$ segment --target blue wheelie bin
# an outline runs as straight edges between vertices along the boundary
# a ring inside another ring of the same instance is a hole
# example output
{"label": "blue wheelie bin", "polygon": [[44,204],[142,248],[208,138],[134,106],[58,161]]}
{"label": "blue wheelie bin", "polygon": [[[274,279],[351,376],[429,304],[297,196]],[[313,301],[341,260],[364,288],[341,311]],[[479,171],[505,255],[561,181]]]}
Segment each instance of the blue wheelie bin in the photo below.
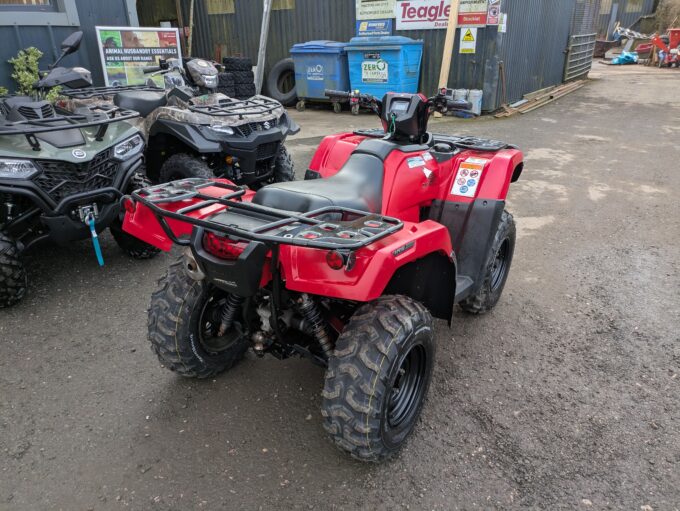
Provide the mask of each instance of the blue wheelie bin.
{"label": "blue wheelie bin", "polygon": [[351,89],[382,98],[386,92],[408,93],[417,93],[418,89],[423,47],[423,41],[401,36],[384,36],[382,37],[355,37],[351,39],[346,48],[348,56]]}
{"label": "blue wheelie bin", "polygon": [[[304,110],[306,100],[321,101],[330,101],[323,92],[327,89],[349,91],[350,87],[347,62],[346,43],[323,40],[295,44],[290,51],[294,64],[297,95],[299,99],[297,106],[297,110]],[[332,99],[335,112],[340,112],[341,105],[336,101]]]}

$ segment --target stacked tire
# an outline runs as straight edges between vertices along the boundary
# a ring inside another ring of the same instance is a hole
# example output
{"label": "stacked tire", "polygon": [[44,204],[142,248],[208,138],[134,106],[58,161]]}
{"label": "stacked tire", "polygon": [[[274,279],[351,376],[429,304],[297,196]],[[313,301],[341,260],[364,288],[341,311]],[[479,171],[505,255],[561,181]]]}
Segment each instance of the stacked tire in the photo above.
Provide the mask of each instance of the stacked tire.
{"label": "stacked tire", "polygon": [[227,94],[238,99],[248,99],[256,94],[256,90],[254,80],[254,74],[252,70],[252,62],[250,58],[234,57],[224,57],[223,61],[224,72],[219,74],[222,76],[225,75],[223,79],[225,83],[230,83],[233,88],[233,94]]}
{"label": "stacked tire", "polygon": [[235,97],[235,93],[234,78],[232,73],[226,72],[220,72],[218,75],[218,83],[217,92],[224,94],[230,97]]}

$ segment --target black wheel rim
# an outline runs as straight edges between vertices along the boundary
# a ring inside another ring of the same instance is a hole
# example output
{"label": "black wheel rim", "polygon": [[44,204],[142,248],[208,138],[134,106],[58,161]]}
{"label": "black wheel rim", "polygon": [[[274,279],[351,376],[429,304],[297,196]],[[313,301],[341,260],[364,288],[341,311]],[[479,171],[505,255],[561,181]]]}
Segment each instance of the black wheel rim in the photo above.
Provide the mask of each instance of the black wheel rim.
{"label": "black wheel rim", "polygon": [[280,74],[277,81],[277,88],[282,94],[286,94],[292,91],[295,86],[294,72],[288,71]]}
{"label": "black wheel rim", "polygon": [[509,239],[505,239],[496,254],[491,273],[491,289],[494,291],[500,287],[504,281],[508,266],[508,262],[510,250],[510,243]]}
{"label": "black wheel rim", "polygon": [[403,358],[389,393],[387,412],[387,423],[388,429],[396,429],[411,422],[418,409],[423,396],[427,373],[427,354],[424,345],[419,344],[412,347]]}
{"label": "black wheel rim", "polygon": [[203,305],[199,319],[199,342],[201,346],[206,352],[213,353],[219,353],[227,350],[233,346],[238,340],[241,334],[240,329],[240,324],[235,322],[231,329],[222,336],[217,336],[221,321],[221,313],[226,303],[226,298],[223,293],[213,289],[208,298]]}

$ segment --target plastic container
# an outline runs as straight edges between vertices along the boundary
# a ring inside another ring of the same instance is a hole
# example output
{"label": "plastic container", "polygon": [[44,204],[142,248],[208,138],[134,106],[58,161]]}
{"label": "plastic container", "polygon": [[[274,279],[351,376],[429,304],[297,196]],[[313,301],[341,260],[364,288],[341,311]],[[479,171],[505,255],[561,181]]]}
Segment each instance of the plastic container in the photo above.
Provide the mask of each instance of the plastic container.
{"label": "plastic container", "polygon": [[344,91],[350,91],[350,83],[348,74],[347,55],[345,49],[346,43],[322,40],[296,44],[290,50],[294,64],[297,95],[299,99],[328,100],[324,93],[325,89],[330,89]]}
{"label": "plastic container", "polygon": [[409,93],[417,93],[418,89],[423,48],[423,41],[400,36],[385,36],[381,37],[356,37],[351,39],[346,48],[348,55],[350,83],[352,90],[358,90],[362,93],[371,94],[379,98],[388,92]]}
{"label": "plastic container", "polygon": [[471,109],[476,115],[480,116],[482,111],[483,91],[481,90],[473,89],[469,91],[467,99],[472,105]]}
{"label": "plastic container", "polygon": [[453,92],[453,99],[456,100],[467,100],[468,98],[469,90],[465,89],[454,89]]}

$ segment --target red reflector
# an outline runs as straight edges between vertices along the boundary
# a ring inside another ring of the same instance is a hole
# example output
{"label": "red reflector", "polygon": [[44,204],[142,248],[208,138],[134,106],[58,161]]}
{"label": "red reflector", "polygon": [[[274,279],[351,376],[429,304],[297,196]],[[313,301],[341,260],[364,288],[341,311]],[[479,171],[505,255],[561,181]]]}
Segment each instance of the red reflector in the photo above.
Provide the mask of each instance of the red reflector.
{"label": "red reflector", "polygon": [[341,270],[345,264],[345,259],[342,254],[336,251],[329,251],[326,256],[326,260],[329,267],[335,270]]}
{"label": "red reflector", "polygon": [[211,232],[207,232],[204,236],[203,244],[206,251],[219,258],[227,260],[236,260],[244,251],[248,244],[244,242],[235,242]]}
{"label": "red reflector", "polygon": [[321,237],[321,234],[311,231],[307,231],[302,233],[299,235],[303,238],[312,240]]}
{"label": "red reflector", "polygon": [[382,222],[374,221],[375,220],[371,220],[364,222],[364,224],[366,227],[373,228],[379,228],[383,225]]}
{"label": "red reflector", "polygon": [[127,213],[133,214],[135,211],[135,206],[134,202],[130,199],[126,199],[125,201],[124,199],[124,209],[125,209]]}

